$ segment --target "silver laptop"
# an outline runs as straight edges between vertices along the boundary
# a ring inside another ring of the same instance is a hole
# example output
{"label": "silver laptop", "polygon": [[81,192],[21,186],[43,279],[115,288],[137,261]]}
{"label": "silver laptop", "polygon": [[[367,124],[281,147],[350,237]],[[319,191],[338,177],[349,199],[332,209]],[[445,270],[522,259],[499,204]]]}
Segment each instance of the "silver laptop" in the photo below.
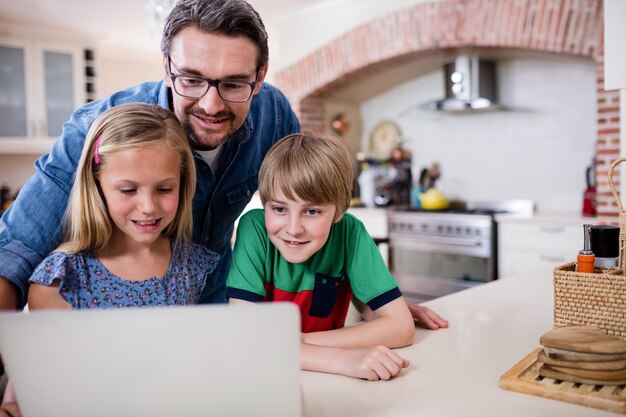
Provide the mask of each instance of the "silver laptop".
{"label": "silver laptop", "polygon": [[298,309],[289,303],[268,303],[259,305],[239,306],[220,305],[112,310],[55,311],[22,313],[0,313],[0,353],[24,417],[85,417],[260,416],[301,416],[300,361],[300,321]]}

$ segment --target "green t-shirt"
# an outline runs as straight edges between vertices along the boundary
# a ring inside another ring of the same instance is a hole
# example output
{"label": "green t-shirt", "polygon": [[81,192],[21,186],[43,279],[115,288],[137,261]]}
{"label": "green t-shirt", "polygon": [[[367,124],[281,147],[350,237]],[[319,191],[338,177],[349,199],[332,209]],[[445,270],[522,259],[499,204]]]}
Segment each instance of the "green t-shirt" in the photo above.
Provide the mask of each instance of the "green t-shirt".
{"label": "green t-shirt", "polygon": [[343,326],[352,295],[374,310],[401,296],[397,283],[388,270],[375,244],[360,221],[346,212],[340,221],[332,224],[327,243],[305,262],[297,264],[287,262],[270,240],[265,227],[263,210],[256,209],[248,212],[239,221],[232,265],[227,281],[227,297],[253,301],[290,301],[300,306],[303,332],[308,332],[335,329]]}

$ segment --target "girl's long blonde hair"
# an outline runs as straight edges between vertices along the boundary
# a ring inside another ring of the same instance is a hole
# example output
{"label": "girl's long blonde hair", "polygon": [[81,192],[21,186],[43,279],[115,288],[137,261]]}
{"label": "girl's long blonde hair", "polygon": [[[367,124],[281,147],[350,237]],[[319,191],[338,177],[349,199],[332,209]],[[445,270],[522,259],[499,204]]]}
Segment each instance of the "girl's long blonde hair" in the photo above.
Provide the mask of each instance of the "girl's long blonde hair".
{"label": "girl's long blonde hair", "polygon": [[87,134],[64,219],[64,239],[57,251],[76,253],[81,251],[102,249],[110,240],[113,228],[105,200],[98,184],[99,171],[109,155],[124,150],[152,147],[167,146],[177,152],[180,158],[180,187],[179,202],[176,216],[163,232],[165,236],[179,242],[190,241],[192,232],[192,201],[195,190],[196,177],[194,159],[184,131],[175,115],[171,112],[156,105],[140,103],[130,103],[113,107],[101,114],[92,125]]}

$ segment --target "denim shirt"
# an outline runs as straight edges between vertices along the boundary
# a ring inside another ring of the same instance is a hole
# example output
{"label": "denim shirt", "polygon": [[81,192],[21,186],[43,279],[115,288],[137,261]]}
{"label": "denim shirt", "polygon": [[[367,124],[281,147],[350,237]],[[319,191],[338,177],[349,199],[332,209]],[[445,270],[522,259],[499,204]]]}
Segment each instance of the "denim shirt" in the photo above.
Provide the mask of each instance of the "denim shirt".
{"label": "denim shirt", "polygon": [[[37,160],[35,164],[36,172],[20,190],[17,198],[0,220],[0,276],[5,277],[20,289],[22,305],[26,302],[28,280],[36,266],[60,243],[64,215],[86,134],[93,121],[106,110],[116,105],[133,102],[153,103],[169,110],[171,92],[162,81],[145,83],[135,87],[117,92],[108,97],[85,105],[74,112],[70,120],[64,123],[62,133],[52,146],[50,152]],[[200,300],[201,303],[225,302],[225,282],[232,259],[231,239],[235,222],[258,187],[258,173],[263,157],[273,143],[288,134],[299,132],[300,125],[285,96],[275,87],[264,83],[259,93],[253,97],[249,113],[243,125],[225,144],[222,153],[224,164],[221,177],[216,178],[206,162],[195,152],[197,183],[193,204],[193,240],[220,254],[221,258],[215,270],[208,278]]]}

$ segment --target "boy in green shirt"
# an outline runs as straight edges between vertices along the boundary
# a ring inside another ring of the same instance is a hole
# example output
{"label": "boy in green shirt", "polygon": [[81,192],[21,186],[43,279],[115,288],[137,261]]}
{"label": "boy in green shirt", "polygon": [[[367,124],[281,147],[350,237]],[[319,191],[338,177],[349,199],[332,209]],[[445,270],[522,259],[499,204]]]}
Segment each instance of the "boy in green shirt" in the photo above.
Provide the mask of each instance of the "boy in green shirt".
{"label": "boy in green shirt", "polygon": [[[352,170],[346,147],[337,139],[306,134],[293,134],[282,139],[272,147],[265,157],[259,173],[259,190],[264,209],[251,210],[239,220],[232,267],[227,280],[227,296],[232,304],[263,301],[288,301],[296,303],[301,310],[302,336],[302,369],[341,374],[371,380],[390,379],[410,364],[391,349],[413,344],[415,330],[412,314],[387,268],[375,244],[360,221],[346,211],[351,200]],[[365,316],[366,322],[357,326],[343,328],[351,298]],[[431,312],[435,319],[444,320]]]}

